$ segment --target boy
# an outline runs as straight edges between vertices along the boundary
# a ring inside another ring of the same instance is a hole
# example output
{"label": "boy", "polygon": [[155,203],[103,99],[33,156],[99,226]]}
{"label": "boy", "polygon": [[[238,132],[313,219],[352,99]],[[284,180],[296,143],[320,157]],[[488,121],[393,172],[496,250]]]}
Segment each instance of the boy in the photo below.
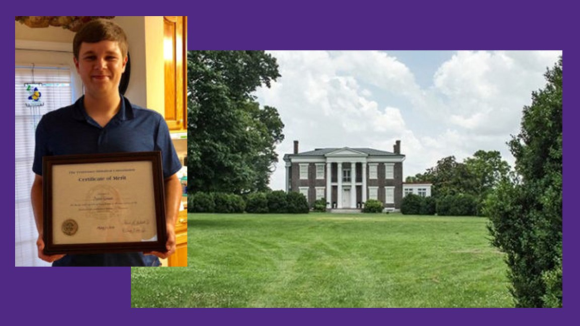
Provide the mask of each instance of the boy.
{"label": "boy", "polygon": [[[39,123],[36,133],[36,146],[33,170],[36,174],[31,193],[31,198],[37,229],[39,233],[37,244],[39,258],[48,262],[53,262],[53,266],[160,266],[159,258],[168,258],[175,250],[174,222],[178,213],[181,197],[181,188],[179,180],[175,174],[181,167],[170,137],[167,125],[160,114],[134,105],[119,93],[119,84],[127,63],[128,44],[124,31],[116,24],[108,20],[96,20],[86,24],[75,36],[73,42],[74,64],[85,88],[85,94],[74,104],[46,114]],[[46,155],[86,154],[97,153],[152,151],[161,150],[166,202],[167,252],[133,253],[78,255],[54,255],[48,256],[43,253],[42,158]]]}

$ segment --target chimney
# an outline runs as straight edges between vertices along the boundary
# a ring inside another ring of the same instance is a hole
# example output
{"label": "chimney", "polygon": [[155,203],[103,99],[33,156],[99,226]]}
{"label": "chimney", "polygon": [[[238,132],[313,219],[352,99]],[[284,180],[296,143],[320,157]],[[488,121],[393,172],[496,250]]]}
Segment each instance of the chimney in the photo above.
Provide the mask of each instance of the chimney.
{"label": "chimney", "polygon": [[295,140],[294,143],[294,154],[298,154],[299,150],[299,144],[298,140]]}
{"label": "chimney", "polygon": [[397,140],[395,146],[394,145],[395,153],[395,154],[399,154],[401,153],[400,150],[400,142],[401,144],[400,140]]}

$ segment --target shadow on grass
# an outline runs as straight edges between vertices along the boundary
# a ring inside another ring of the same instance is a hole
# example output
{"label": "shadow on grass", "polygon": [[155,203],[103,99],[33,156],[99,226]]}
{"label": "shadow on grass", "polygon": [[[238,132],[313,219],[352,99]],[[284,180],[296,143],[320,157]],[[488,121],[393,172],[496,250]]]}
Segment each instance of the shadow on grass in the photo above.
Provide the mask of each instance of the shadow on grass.
{"label": "shadow on grass", "polygon": [[226,220],[220,219],[207,219],[209,218],[202,219],[188,218],[188,228],[227,228],[235,228],[237,227],[242,228],[246,228],[247,221],[242,221],[244,220],[237,221],[230,219]]}
{"label": "shadow on grass", "polygon": [[[199,215],[193,214],[188,214],[188,228],[197,228],[202,229],[207,228],[218,229],[222,228],[235,229],[253,229],[267,227],[276,226],[283,222],[286,227],[291,227],[292,225],[303,226],[304,221],[295,221],[287,215],[282,214],[278,215],[265,214],[263,215],[254,215],[250,214],[246,215],[238,214],[215,214],[215,216],[208,214]],[[308,214],[297,214],[290,217],[302,216],[308,218]]]}

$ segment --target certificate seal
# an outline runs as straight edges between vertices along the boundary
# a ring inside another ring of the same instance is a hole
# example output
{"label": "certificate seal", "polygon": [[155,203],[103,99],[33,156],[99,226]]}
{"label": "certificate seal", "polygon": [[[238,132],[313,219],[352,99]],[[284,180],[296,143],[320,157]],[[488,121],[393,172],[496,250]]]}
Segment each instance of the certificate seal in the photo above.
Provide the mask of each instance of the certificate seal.
{"label": "certificate seal", "polygon": [[78,225],[76,221],[72,219],[66,219],[62,224],[62,232],[67,235],[72,236],[78,231]]}

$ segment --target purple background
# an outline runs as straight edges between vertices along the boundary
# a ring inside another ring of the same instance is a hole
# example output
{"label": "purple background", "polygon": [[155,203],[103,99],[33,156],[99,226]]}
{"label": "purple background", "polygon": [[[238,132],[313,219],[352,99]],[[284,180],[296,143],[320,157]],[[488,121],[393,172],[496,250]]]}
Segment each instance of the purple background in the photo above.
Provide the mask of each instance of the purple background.
{"label": "purple background", "polygon": [[[566,77],[565,118],[564,126],[566,154],[564,159],[566,168],[578,166],[578,153],[570,147],[570,140],[580,136],[580,129],[571,127],[580,117],[574,105],[579,103],[572,90],[579,89],[578,65],[573,58],[578,57],[578,10],[563,1],[529,1],[517,4],[512,1],[409,1],[393,4],[386,1],[254,1],[246,5],[239,1],[190,1],[181,3],[157,1],[158,8],[143,1],[118,1],[111,5],[104,2],[54,1],[37,4],[32,1],[9,2],[15,9],[4,6],[1,37],[8,51],[1,55],[9,62],[14,62],[12,45],[13,18],[15,14],[70,15],[185,15],[189,16],[188,48],[193,49],[360,50],[368,49],[379,50],[564,50]],[[126,323],[153,324],[191,322],[197,324],[244,324],[287,325],[334,324],[345,325],[375,323],[379,324],[408,325],[436,324],[455,325],[523,324],[528,325],[567,325],[577,318],[578,263],[574,253],[580,242],[580,237],[570,235],[578,230],[578,221],[572,214],[572,204],[564,205],[565,235],[565,290],[564,309],[271,309],[130,309],[130,268],[14,268],[13,172],[14,126],[12,115],[8,113],[1,121],[2,146],[7,160],[1,163],[3,184],[1,188],[2,207],[5,215],[0,239],[8,254],[2,261],[4,320],[8,322],[97,325]],[[10,113],[14,103],[11,87],[13,72],[11,64],[2,65],[2,93],[7,102],[6,108]],[[576,168],[567,168],[564,175],[565,203],[569,203],[579,191],[574,185],[579,173]]]}

